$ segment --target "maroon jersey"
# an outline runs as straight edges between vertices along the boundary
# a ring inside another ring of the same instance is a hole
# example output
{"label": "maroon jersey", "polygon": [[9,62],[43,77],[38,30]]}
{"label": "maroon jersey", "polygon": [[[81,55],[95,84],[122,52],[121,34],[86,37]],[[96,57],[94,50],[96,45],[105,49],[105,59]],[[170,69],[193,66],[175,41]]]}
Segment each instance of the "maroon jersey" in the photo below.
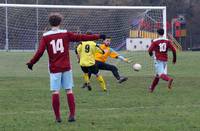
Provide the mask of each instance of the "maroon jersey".
{"label": "maroon jersey", "polygon": [[47,50],[47,51],[49,59],[49,68],[51,73],[54,73],[68,71],[71,69],[69,51],[69,42],[81,41],[90,40],[95,40],[99,39],[99,35],[85,35],[77,34],[70,32],[65,31],[67,30],[62,30],[58,29],[56,30],[52,30],[45,33],[44,33],[42,37],[37,51],[33,58],[31,59],[29,63],[34,64],[38,61],[43,54],[46,48]]}
{"label": "maroon jersey", "polygon": [[167,61],[168,61],[168,54],[167,56],[168,49],[171,49],[173,53],[174,56],[173,61],[176,62],[175,53],[176,55],[176,50],[172,44],[170,40],[160,37],[160,38],[153,40],[153,42],[152,42],[150,47],[148,51],[149,51],[149,52],[151,55],[153,51],[155,53],[154,56],[156,60]]}

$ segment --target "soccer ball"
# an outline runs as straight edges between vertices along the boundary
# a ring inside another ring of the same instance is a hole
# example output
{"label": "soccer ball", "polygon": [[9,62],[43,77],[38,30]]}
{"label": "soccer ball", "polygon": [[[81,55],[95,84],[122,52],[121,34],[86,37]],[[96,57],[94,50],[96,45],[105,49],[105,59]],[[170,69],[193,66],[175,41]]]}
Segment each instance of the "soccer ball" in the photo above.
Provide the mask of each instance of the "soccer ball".
{"label": "soccer ball", "polygon": [[141,70],[142,66],[138,63],[135,63],[133,66],[134,71],[138,71]]}

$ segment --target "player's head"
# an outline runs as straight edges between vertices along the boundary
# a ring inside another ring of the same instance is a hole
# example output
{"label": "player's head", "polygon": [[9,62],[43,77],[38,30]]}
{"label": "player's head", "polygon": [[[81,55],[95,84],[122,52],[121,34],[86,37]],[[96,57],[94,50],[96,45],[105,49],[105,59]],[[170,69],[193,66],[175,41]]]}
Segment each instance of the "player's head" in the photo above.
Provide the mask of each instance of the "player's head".
{"label": "player's head", "polygon": [[103,43],[107,46],[109,46],[111,42],[111,37],[107,36],[103,41]]}
{"label": "player's head", "polygon": [[50,26],[55,27],[60,25],[62,21],[63,18],[61,14],[59,13],[51,13],[49,16],[49,22]]}
{"label": "player's head", "polygon": [[164,34],[164,29],[161,28],[157,30],[158,35],[163,36]]}

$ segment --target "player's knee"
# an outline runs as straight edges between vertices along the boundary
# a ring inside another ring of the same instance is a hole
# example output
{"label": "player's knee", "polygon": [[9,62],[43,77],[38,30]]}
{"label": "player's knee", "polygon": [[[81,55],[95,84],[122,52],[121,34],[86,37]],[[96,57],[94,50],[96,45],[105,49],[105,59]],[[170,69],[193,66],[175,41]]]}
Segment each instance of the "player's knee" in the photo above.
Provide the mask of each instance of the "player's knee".
{"label": "player's knee", "polygon": [[52,94],[59,94],[59,90],[54,90],[53,89]]}
{"label": "player's knee", "polygon": [[160,77],[160,75],[158,74],[156,74],[155,77]]}
{"label": "player's knee", "polygon": [[99,70],[98,72],[94,72],[94,75],[97,77],[99,77],[100,74]]}
{"label": "player's knee", "polygon": [[161,77],[162,74],[164,74],[164,73],[160,73],[156,75],[159,77]]}
{"label": "player's knee", "polygon": [[114,72],[118,71],[117,67],[114,66],[111,68],[113,72]]}
{"label": "player's knee", "polygon": [[69,94],[73,93],[72,89],[66,89],[66,93]]}

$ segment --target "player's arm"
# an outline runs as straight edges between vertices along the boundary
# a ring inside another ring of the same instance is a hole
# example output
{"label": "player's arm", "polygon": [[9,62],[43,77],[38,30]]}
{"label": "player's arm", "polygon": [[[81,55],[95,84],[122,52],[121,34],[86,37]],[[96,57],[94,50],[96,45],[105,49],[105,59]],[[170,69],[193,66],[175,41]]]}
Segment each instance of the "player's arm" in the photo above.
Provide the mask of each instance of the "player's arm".
{"label": "player's arm", "polygon": [[150,56],[153,56],[153,51],[155,47],[155,46],[154,42],[152,42],[148,50]]}
{"label": "player's arm", "polygon": [[43,54],[46,48],[46,46],[44,38],[41,39],[38,49],[37,50],[37,51],[32,59],[26,64],[31,71],[33,66],[38,60],[39,62],[39,60]]}
{"label": "player's arm", "polygon": [[128,63],[129,62],[130,62],[127,57],[126,59],[125,57],[121,55],[113,49],[111,47],[110,49],[110,55],[108,55],[112,58],[120,59],[121,60]]}
{"label": "player's arm", "polygon": [[102,34],[103,35],[95,34],[91,35],[85,34],[78,34],[70,32],[68,32],[68,34],[71,42],[72,41],[76,42],[81,41],[96,40],[101,39],[105,39],[106,37],[106,36]]}
{"label": "player's arm", "polygon": [[79,64],[80,61],[80,53],[82,48],[80,47],[82,47],[82,43],[81,43],[77,45],[75,49],[75,51],[77,58]]}
{"label": "player's arm", "polygon": [[103,54],[105,53],[103,49],[102,50],[98,44],[96,44],[96,52]]}
{"label": "player's arm", "polygon": [[172,61],[175,65],[177,57],[176,56],[176,50],[174,46],[173,47],[171,40],[170,42],[169,47],[172,51],[173,57],[173,61]]}
{"label": "player's arm", "polygon": [[117,58],[125,62],[130,63],[131,61],[127,58],[123,57],[125,56],[120,55],[118,56],[117,57]]}

